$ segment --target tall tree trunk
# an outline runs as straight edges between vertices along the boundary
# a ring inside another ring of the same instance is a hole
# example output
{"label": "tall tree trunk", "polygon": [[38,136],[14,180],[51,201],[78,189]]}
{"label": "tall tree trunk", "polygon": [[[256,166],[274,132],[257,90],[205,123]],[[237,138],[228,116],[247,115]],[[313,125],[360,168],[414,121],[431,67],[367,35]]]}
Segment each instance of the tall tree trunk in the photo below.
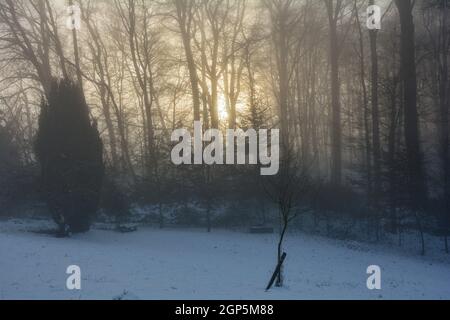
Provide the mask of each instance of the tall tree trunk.
{"label": "tall tree trunk", "polygon": [[[368,98],[368,91],[366,83],[365,58],[364,45],[364,41],[363,34],[359,17],[359,13],[356,14],[356,19],[359,35],[360,66],[360,77],[362,94],[363,119],[365,150],[366,173],[367,177],[367,194],[369,198],[372,196],[373,192],[372,164],[372,159],[371,155],[372,147],[370,139],[369,113]],[[356,4],[355,0],[355,9],[357,9]]]}
{"label": "tall tree trunk", "polygon": [[412,209],[422,209],[427,198],[423,165],[421,153],[417,104],[417,88],[415,42],[415,30],[413,18],[413,0],[396,0],[396,4],[400,16],[401,32],[401,71],[404,88],[404,129],[406,148],[409,192]]}
{"label": "tall tree trunk", "polygon": [[[72,29],[73,47],[74,51],[74,55],[76,70],[77,79],[79,84],[80,88],[83,88],[83,80],[80,63],[79,49],[78,42],[77,30],[78,29],[74,28]],[[73,7],[73,0],[69,0],[69,5]]]}
{"label": "tall tree trunk", "polygon": [[[50,43],[48,25],[48,21],[47,23],[48,18],[46,10],[46,4],[43,0],[39,0],[38,4],[40,19],[40,29],[42,45],[42,67],[44,70],[48,70],[49,74],[51,74],[50,57]],[[48,10],[52,10],[49,7]]]}
{"label": "tall tree trunk", "polygon": [[450,36],[448,36],[448,18],[449,8],[445,7],[446,8],[440,8],[441,12],[440,23],[440,28],[439,32],[441,44],[439,46],[440,49],[438,53],[439,71],[439,125],[438,125],[440,136],[440,143],[441,162],[443,177],[443,193],[445,210],[447,213],[444,218],[445,240],[445,249],[448,254],[449,252],[448,238],[450,235],[450,169],[449,146],[449,121],[450,99],[450,84],[448,71],[449,65],[448,61],[449,57],[449,46]]}
{"label": "tall tree trunk", "polygon": [[46,0],[46,5],[48,13],[48,20],[50,25],[51,25],[54,37],[54,41],[55,49],[57,55],[59,59],[62,74],[64,78],[64,79],[68,79],[68,75],[66,67],[66,63],[64,53],[61,42],[59,36],[58,28],[57,23],[54,18],[54,17],[49,0]]}
{"label": "tall tree trunk", "polygon": [[191,29],[193,18],[193,7],[196,1],[192,0],[174,0],[175,5],[177,13],[177,18],[183,43],[186,58],[189,74],[191,85],[193,104],[194,116],[194,121],[200,121],[200,98],[199,83],[197,71],[192,50],[191,41]]}
{"label": "tall tree trunk", "polygon": [[331,168],[331,181],[333,185],[340,186],[342,181],[342,139],[341,116],[340,88],[339,77],[339,52],[337,24],[337,19],[335,10],[339,10],[339,8],[333,9],[333,0],[328,0],[327,4],[329,19],[329,51],[331,70],[331,149],[331,159],[332,163]]}
{"label": "tall tree trunk", "polygon": [[388,138],[388,145],[387,160],[389,168],[389,189],[390,187],[389,196],[390,208],[392,227],[392,232],[397,232],[398,230],[397,207],[396,202],[397,204],[396,196],[397,198],[397,180],[395,166],[396,142],[396,138],[398,122],[397,97],[397,88],[398,84],[395,74],[392,80],[391,88],[392,86],[390,97],[391,104],[390,105],[390,114],[389,112],[390,120]]}
{"label": "tall tree trunk", "polygon": [[100,93],[102,105],[102,109],[108,134],[110,148],[112,164],[113,170],[118,169],[119,165],[117,151],[117,143],[115,134],[115,130],[113,124],[110,109],[108,96],[109,96],[105,88],[100,88],[101,93]]}
{"label": "tall tree trunk", "polygon": [[[374,182],[373,199],[375,207],[377,208],[379,204],[379,197],[381,193],[381,154],[380,131],[379,108],[379,99],[378,94],[379,80],[377,42],[378,30],[369,30],[371,60],[371,96],[372,118],[372,146],[374,170]],[[374,6],[374,0],[370,0],[369,4]]]}
{"label": "tall tree trunk", "polygon": [[271,9],[273,36],[273,42],[275,46],[276,54],[276,59],[278,75],[277,91],[279,124],[281,133],[281,139],[280,143],[281,147],[280,151],[283,156],[286,148],[288,148],[290,144],[288,116],[289,110],[289,66],[290,62],[289,55],[289,27],[288,25],[292,8],[292,3],[289,1],[273,1]]}

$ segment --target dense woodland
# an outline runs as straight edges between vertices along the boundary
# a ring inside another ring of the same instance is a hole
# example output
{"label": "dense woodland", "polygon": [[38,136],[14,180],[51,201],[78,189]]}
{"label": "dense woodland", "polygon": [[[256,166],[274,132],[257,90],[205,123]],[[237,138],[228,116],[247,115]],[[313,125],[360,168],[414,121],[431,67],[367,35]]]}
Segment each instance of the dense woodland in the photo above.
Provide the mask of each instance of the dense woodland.
{"label": "dense woodland", "polygon": [[[289,222],[309,231],[322,231],[331,236],[359,235],[366,240],[377,241],[389,234],[401,235],[406,230],[417,232],[424,252],[424,233],[432,233],[443,237],[442,247],[448,251],[447,237],[450,233],[450,180],[449,135],[450,82],[449,75],[450,33],[450,6],[446,0],[367,0],[80,0],[0,0],[0,215],[9,215],[42,202],[42,164],[36,154],[36,142],[43,102],[52,100],[52,85],[55,79],[69,79],[80,87],[88,107],[89,118],[98,131],[103,143],[104,175],[101,208],[121,220],[126,219],[125,212],[136,206],[157,208],[154,219],[161,227],[173,223],[211,227],[226,225],[236,226],[277,223],[280,219],[283,235]],[[176,166],[171,163],[171,132],[178,128],[192,128],[194,121],[202,121],[204,128],[281,129],[281,169],[276,177],[261,177],[254,166]],[[380,5],[382,13],[380,30],[367,28],[367,6]],[[80,7],[80,28],[70,29],[67,25],[69,4]]]}

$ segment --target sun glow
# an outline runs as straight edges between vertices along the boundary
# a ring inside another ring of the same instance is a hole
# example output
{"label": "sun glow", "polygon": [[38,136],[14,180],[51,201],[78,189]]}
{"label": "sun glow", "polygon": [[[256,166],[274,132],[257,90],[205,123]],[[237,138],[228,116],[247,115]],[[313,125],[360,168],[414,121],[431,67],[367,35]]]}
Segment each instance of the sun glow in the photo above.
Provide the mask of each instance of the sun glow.
{"label": "sun glow", "polygon": [[217,104],[219,120],[224,121],[228,120],[229,115],[226,98],[224,94],[219,94]]}
{"label": "sun glow", "polygon": [[[226,123],[229,119],[230,111],[227,102],[225,94],[221,93],[218,95],[217,102],[217,111],[220,123]],[[246,107],[246,97],[245,92],[241,92],[240,98],[236,101],[236,105],[235,105],[237,116],[238,116],[240,112],[244,111]]]}

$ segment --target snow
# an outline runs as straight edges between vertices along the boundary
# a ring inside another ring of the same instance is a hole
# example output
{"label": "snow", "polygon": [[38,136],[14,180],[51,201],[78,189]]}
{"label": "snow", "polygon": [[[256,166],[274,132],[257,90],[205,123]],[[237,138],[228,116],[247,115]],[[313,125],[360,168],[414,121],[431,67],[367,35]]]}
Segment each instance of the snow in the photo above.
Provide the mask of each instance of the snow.
{"label": "snow", "polygon": [[[271,299],[450,299],[450,259],[442,253],[435,256],[421,257],[415,253],[374,245],[328,239],[300,233],[287,234],[285,249],[288,255],[285,264],[285,287],[264,291],[275,265],[276,235],[258,235],[235,231],[213,230],[212,234],[199,229],[169,229],[161,230],[141,226],[138,231],[124,234],[96,227],[88,233],[64,239],[30,231],[52,226],[50,221],[21,220],[0,221],[0,299],[254,299],[258,300]],[[367,275],[366,270],[369,265],[379,265],[382,270],[382,290],[369,291],[366,286]],[[81,290],[69,291],[66,287],[66,268],[70,265],[78,265],[81,269]]]}

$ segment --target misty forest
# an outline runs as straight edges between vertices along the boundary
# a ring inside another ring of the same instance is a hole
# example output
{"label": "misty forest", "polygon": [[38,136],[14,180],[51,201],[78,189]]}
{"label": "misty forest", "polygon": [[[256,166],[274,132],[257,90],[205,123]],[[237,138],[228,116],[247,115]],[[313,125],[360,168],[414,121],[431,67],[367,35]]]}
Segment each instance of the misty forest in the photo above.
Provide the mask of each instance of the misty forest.
{"label": "misty forest", "polygon": [[[367,266],[378,263],[385,272],[383,298],[449,297],[450,187],[449,121],[450,101],[450,3],[442,0],[0,0],[0,244],[0,269],[10,271],[0,276],[0,297],[73,297],[54,288],[68,265],[78,261],[94,284],[82,297],[138,296],[144,298],[179,297],[264,298],[264,290],[273,273],[275,298],[374,297],[365,284]],[[261,164],[174,164],[170,155],[178,142],[171,138],[173,131],[183,128],[194,133],[194,122],[200,122],[203,130],[279,130],[279,169],[276,175],[261,175]],[[31,279],[36,261],[54,264],[44,267],[39,281]],[[379,6],[379,26],[371,27],[370,6]],[[121,281],[120,286],[101,279],[100,273]],[[151,269],[148,288],[143,285],[146,271]],[[405,272],[412,263],[416,271]],[[361,272],[363,280],[351,278]],[[135,273],[120,273],[127,268]],[[21,279],[28,273],[26,285]],[[194,278],[184,278],[185,271]]]}

